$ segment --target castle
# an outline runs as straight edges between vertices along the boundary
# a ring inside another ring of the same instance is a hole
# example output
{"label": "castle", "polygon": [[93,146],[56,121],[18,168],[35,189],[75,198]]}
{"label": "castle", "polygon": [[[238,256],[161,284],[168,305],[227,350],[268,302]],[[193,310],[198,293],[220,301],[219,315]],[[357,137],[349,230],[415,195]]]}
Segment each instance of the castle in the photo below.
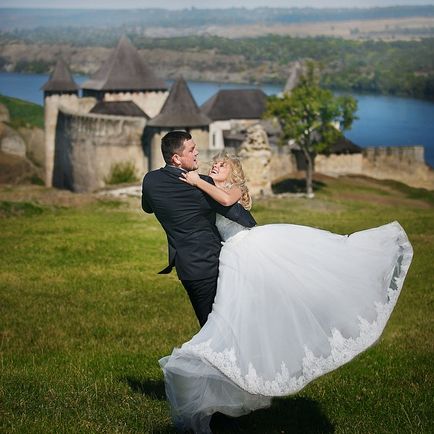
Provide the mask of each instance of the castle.
{"label": "castle", "polygon": [[[60,59],[47,82],[43,87],[45,116],[45,185],[81,192],[98,190],[105,186],[116,164],[125,163],[132,165],[138,178],[147,172],[163,165],[160,148],[161,137],[169,131],[181,128],[190,132],[198,145],[202,161],[209,160],[212,155],[225,148],[237,153],[242,159],[253,193],[269,192],[273,181],[301,169],[303,165],[296,150],[282,149],[276,145],[278,132],[268,123],[260,120],[266,105],[266,95],[259,89],[221,90],[198,108],[183,77],[178,78],[169,90],[164,81],[152,72],[130,41],[124,35],[107,60],[91,78],[81,85],[81,93],[66,64]],[[336,144],[331,156],[317,156],[316,170],[329,175],[337,175],[351,173],[400,180],[411,185],[434,189],[434,174],[424,162],[423,147],[368,149],[363,151],[350,143]],[[409,167],[417,171],[417,176],[408,172]]]}
{"label": "castle", "polygon": [[46,185],[78,191],[93,191],[105,186],[105,181],[109,176],[114,164],[124,162],[134,164],[137,176],[164,165],[160,149],[161,137],[170,130],[183,129],[192,133],[204,159],[224,148],[224,133],[231,130],[233,124],[248,126],[258,121],[265,109],[266,96],[261,90],[251,89],[219,92],[199,109],[183,77],[176,79],[169,92],[164,81],[157,77],[147,66],[127,37],[122,37],[112,54],[96,73],[81,86],[82,96],[66,64],[59,60],[49,80],[42,88],[44,92],[46,156]]}

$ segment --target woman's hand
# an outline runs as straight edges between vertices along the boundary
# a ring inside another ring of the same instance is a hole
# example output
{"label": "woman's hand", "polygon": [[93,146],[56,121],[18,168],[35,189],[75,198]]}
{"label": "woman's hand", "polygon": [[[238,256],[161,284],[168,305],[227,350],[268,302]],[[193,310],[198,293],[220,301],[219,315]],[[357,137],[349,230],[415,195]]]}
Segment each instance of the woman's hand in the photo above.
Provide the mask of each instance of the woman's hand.
{"label": "woman's hand", "polygon": [[198,182],[199,182],[200,178],[198,173],[193,171],[189,171],[191,172],[183,172],[181,175],[180,179],[185,182],[193,186],[197,186]]}

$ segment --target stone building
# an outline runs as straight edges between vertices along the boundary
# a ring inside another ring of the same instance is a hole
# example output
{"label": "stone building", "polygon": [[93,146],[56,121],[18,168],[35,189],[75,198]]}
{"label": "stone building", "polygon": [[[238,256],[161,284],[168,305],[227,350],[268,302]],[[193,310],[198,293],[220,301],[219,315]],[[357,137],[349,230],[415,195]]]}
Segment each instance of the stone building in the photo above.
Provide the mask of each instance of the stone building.
{"label": "stone building", "polygon": [[83,96],[93,97],[98,101],[132,101],[138,106],[151,118],[157,115],[160,111],[167,97],[167,87],[164,81],[156,76],[152,70],[148,67],[143,59],[127,37],[123,36],[115,49],[104,64],[100,68],[89,80],[82,84]]}
{"label": "stone building", "polygon": [[59,108],[62,106],[73,107],[77,108],[79,88],[73,79],[68,67],[62,59],[59,59],[48,81],[42,87],[44,94],[44,115],[45,137],[45,182],[47,186],[52,186],[52,181],[55,146],[55,134]]}
{"label": "stone building", "polygon": [[198,148],[201,152],[202,156],[208,151],[210,118],[204,115],[197,105],[184,79],[180,76],[172,86],[168,97],[159,114],[154,118],[148,122],[145,132],[145,149],[150,162],[149,169],[152,170],[161,167],[165,164],[161,154],[161,138],[168,132],[172,130],[186,130],[193,136]]}
{"label": "stone building", "polygon": [[265,110],[267,98],[266,94],[260,89],[230,89],[228,90],[221,90],[204,103],[201,107],[202,112],[211,119],[209,130],[209,149],[218,151],[225,148],[225,146],[235,147],[243,141],[245,134],[247,128],[252,125],[260,121]]}
{"label": "stone building", "polygon": [[[128,39],[123,36],[108,59],[92,77],[82,85],[82,97],[65,62],[59,60],[47,83],[43,86],[45,109],[45,171],[46,185],[78,191],[93,191],[104,187],[116,164],[127,163],[134,166],[137,177],[141,178],[147,171],[160,167],[164,164],[160,149],[161,137],[170,130],[181,129],[191,132],[201,152],[200,160],[205,163],[214,154],[224,149],[237,154],[242,159],[254,193],[268,193],[272,182],[303,169],[302,158],[298,158],[296,149],[278,146],[279,131],[271,122],[260,120],[266,108],[267,95],[260,89],[220,90],[199,108],[183,78],[178,78],[168,93],[165,82],[154,74]],[[368,149],[362,150],[347,140],[335,145],[329,155],[318,155],[315,162],[317,171],[335,176],[342,174],[363,174],[368,176],[401,180],[411,185],[434,189],[434,172],[423,162],[423,147]],[[296,81],[298,69],[294,73],[290,85]],[[202,163],[200,169],[206,171]]]}
{"label": "stone building", "polygon": [[74,191],[91,191],[104,187],[115,164],[120,163],[133,163],[138,177],[149,170],[149,163],[144,152],[144,131],[147,121],[159,113],[168,95],[166,83],[151,71],[127,37],[122,37],[117,46],[103,65],[89,80],[82,85],[83,96],[79,98],[79,89],[64,62],[59,62],[49,80],[44,86],[46,153],[46,185],[70,189]]}

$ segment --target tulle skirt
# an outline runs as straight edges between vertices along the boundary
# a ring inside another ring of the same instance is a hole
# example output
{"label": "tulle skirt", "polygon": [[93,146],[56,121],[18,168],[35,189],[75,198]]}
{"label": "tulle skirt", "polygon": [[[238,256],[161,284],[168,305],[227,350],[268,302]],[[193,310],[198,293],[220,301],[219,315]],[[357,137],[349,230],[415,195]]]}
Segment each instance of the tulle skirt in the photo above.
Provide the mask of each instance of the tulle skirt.
{"label": "tulle skirt", "polygon": [[396,303],[412,258],[412,248],[404,231],[397,221],[386,225],[345,236],[305,226],[282,224],[260,226],[241,232],[226,242],[221,251],[217,293],[213,308],[206,324],[190,341],[175,349],[171,355],[159,360],[165,376],[166,393],[170,403],[174,424],[181,430],[191,429],[199,433],[208,433],[211,415],[217,411],[230,416],[239,416],[271,404],[271,398],[296,393],[316,378],[341,366],[372,345],[380,336]]}

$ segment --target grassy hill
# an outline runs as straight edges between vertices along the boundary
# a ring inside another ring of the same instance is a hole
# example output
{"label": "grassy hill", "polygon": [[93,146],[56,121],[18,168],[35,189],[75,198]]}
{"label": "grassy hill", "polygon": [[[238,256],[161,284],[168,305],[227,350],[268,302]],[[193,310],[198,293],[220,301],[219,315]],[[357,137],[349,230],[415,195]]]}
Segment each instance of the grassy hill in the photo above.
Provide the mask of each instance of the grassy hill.
{"label": "grassy hill", "polygon": [[11,119],[11,126],[15,128],[23,126],[33,126],[41,128],[44,128],[44,110],[42,106],[30,102],[15,98],[0,95],[0,103],[5,105],[9,111]]}
{"label": "grassy hill", "polygon": [[[0,365],[0,431],[9,433],[30,432],[77,432],[174,433],[165,399],[163,377],[156,361],[190,338],[198,328],[188,297],[174,274],[162,276],[155,273],[166,264],[166,238],[155,218],[140,211],[138,197],[123,202],[90,195],[33,187],[0,188]],[[322,178],[316,178],[317,199],[309,200],[286,195],[283,183],[279,186],[282,196],[255,201],[253,212],[259,224],[282,222],[314,226],[344,234],[398,220],[406,230],[416,253],[397,306],[378,344],[344,367],[319,379],[294,396],[275,400],[270,409],[259,411],[238,419],[241,433],[363,433],[430,432],[434,422],[432,410],[434,339],[433,327],[434,281],[432,262],[434,251],[434,193],[363,178]],[[228,433],[216,425],[215,433]]]}

